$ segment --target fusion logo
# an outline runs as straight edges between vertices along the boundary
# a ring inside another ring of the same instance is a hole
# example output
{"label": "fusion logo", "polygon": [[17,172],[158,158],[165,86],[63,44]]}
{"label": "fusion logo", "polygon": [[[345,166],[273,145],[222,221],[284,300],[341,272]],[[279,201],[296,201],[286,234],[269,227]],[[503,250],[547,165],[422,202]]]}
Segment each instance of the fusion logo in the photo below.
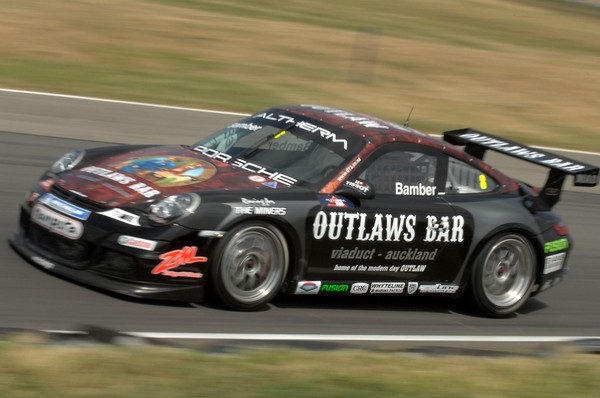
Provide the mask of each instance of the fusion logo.
{"label": "fusion logo", "polygon": [[294,294],[300,295],[303,294],[318,294],[319,291],[321,287],[321,281],[301,281],[300,283],[299,281],[296,290]]}
{"label": "fusion logo", "polygon": [[320,291],[323,292],[348,292],[350,287],[346,284],[323,284],[321,287]]}

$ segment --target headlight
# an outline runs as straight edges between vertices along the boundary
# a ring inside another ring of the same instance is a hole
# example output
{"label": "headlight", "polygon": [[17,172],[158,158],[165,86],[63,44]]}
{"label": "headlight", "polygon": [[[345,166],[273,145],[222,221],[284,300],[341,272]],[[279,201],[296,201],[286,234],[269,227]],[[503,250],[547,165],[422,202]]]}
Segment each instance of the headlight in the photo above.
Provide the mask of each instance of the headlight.
{"label": "headlight", "polygon": [[166,224],[186,216],[194,212],[200,204],[200,198],[197,194],[191,193],[186,193],[170,196],[150,206],[149,213],[149,219],[154,222],[160,224]]}
{"label": "headlight", "polygon": [[52,173],[59,173],[70,170],[78,164],[85,155],[85,150],[79,149],[80,150],[75,150],[63,155],[60,159],[55,162],[51,168]]}

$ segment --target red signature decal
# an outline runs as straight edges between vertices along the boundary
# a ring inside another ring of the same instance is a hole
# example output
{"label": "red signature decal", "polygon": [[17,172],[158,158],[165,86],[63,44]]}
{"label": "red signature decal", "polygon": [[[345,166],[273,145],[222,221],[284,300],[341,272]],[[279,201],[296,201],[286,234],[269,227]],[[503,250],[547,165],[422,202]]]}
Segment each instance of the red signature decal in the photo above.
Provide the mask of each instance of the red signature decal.
{"label": "red signature decal", "polygon": [[182,249],[170,251],[159,256],[162,261],[150,272],[153,274],[160,274],[173,277],[184,277],[201,278],[202,274],[197,272],[173,271],[173,269],[183,265],[201,262],[207,262],[207,258],[202,256],[196,257],[197,247],[183,247]]}

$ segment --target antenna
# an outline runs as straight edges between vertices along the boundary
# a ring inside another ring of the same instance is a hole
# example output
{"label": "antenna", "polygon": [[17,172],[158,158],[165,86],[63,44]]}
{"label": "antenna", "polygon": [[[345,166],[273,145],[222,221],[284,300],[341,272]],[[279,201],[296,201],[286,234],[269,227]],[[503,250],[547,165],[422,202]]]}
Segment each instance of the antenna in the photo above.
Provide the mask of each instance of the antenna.
{"label": "antenna", "polygon": [[412,113],[414,109],[414,106],[412,106],[412,107],[406,119],[406,120],[403,125],[405,127],[409,127],[409,120]]}

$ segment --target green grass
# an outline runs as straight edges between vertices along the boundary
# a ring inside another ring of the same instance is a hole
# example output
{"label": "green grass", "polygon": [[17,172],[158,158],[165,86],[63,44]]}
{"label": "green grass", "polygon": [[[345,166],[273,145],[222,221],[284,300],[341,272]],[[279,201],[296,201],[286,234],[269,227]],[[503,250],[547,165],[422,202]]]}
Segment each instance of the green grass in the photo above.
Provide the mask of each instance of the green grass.
{"label": "green grass", "polygon": [[450,397],[581,397],[594,396],[600,386],[600,363],[594,355],[566,353],[546,358],[515,356],[498,358],[443,356],[417,356],[399,352],[381,352],[357,350],[331,351],[301,351],[289,349],[256,349],[235,351],[227,354],[213,354],[177,349],[145,346],[131,347],[108,347],[98,346],[80,347],[56,346],[25,342],[20,339],[0,343],[0,397],[194,397],[315,397],[379,397],[400,396],[423,397],[439,396]]}

